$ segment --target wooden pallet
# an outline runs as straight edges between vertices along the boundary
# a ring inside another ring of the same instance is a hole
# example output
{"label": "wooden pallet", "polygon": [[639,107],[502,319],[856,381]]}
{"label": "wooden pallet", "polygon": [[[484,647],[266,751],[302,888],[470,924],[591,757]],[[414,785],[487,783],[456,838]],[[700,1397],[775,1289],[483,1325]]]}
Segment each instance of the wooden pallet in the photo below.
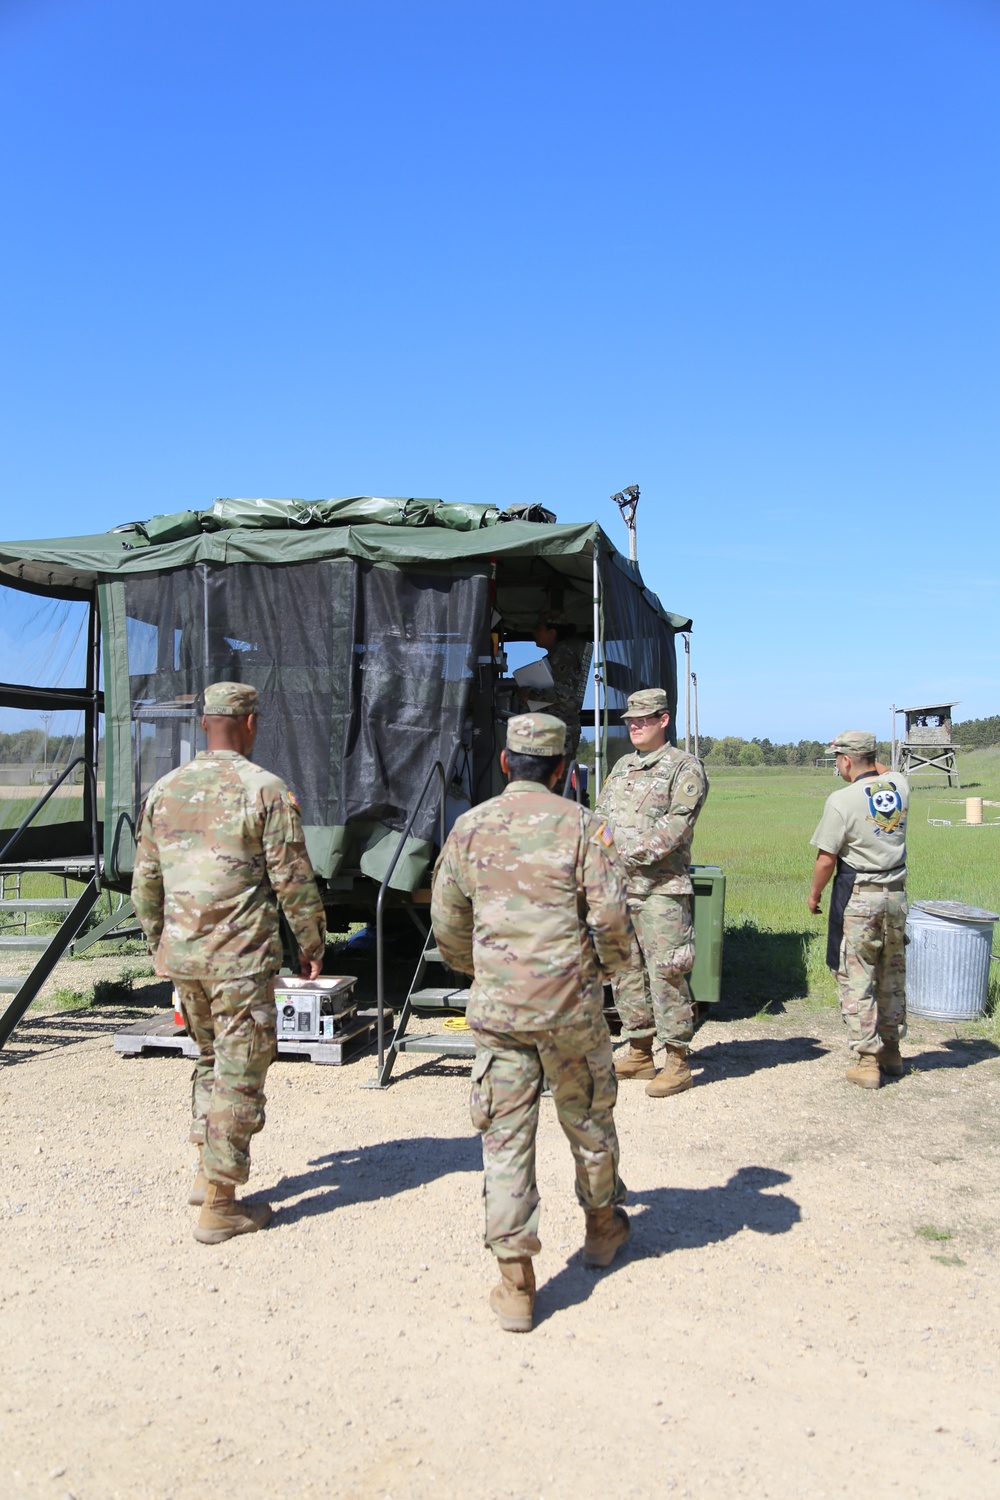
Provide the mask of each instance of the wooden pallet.
{"label": "wooden pallet", "polygon": [[[304,1057],[315,1063],[341,1066],[369,1048],[376,1036],[376,1016],[366,1013],[354,1016],[343,1034],[331,1040],[298,1040],[278,1039],[277,1058]],[[171,1015],[161,1020],[154,1018],[141,1020],[114,1035],[114,1050],[124,1057],[136,1057],[168,1051],[193,1059],[198,1056],[198,1048],[184,1027],[176,1024]],[[386,1012],[386,1029],[393,1025],[393,1016]]]}

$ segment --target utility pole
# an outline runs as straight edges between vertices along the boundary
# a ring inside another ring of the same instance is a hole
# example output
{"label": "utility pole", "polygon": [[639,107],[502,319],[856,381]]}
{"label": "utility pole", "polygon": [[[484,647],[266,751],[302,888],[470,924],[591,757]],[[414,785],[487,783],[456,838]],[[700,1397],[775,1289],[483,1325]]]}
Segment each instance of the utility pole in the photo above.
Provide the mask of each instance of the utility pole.
{"label": "utility pole", "polygon": [[691,661],[690,634],[684,633],[684,644],[686,664],[685,717],[685,729],[684,744],[686,753],[690,753],[691,745],[691,694],[692,684]]}
{"label": "utility pole", "polygon": [[639,485],[631,485],[611,496],[612,501],[619,507],[623,520],[629,532],[629,555],[632,562],[637,562],[637,545],[635,516],[640,497]]}
{"label": "utility pole", "polygon": [[47,777],[44,775],[47,771],[47,753],[49,733],[50,727],[54,714],[50,712],[39,714],[43,725],[43,782]]}
{"label": "utility pole", "polygon": [[691,675],[691,681],[693,689],[694,713],[694,756],[700,760],[699,720],[698,715],[698,698],[697,675],[693,672]]}

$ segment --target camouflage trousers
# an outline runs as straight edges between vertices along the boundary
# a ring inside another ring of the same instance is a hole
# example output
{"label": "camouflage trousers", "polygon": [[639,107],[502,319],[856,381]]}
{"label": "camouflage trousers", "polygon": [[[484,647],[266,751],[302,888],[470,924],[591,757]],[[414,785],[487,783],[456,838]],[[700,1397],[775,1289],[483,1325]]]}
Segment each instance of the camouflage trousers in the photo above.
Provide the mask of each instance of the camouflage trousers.
{"label": "camouflage trousers", "polygon": [[173,983],[189,1034],[196,1040],[200,1052],[192,1076],[192,1124],[189,1139],[202,1148],[202,1167],[210,1182],[240,1184],[248,1181],[250,1164],[249,1141],[264,1126],[266,1097],[263,1090],[268,1068],[276,1053],[276,1018],[273,976],[257,975],[231,979],[177,979]]}
{"label": "camouflage trousers", "polygon": [[498,1033],[475,1028],[476,1053],[473,1067],[470,1106],[472,1122],[482,1134],[484,1167],[485,1243],[502,1260],[537,1254],[540,1199],[536,1183],[535,1152],[540,1100],[544,1082],[548,1082],[560,1126],[569,1141],[576,1168],[576,1195],[585,1210],[622,1203],[627,1193],[618,1173],[619,1147],[613,1116],[617,1093],[610,1036],[602,1016],[598,1022],[543,1031]]}
{"label": "camouflage trousers", "polygon": [[855,887],[845,907],[839,966],[836,975],[841,1011],[849,1033],[849,1048],[858,1053],[878,1053],[883,1042],[895,1043],[906,1034],[905,984],[906,980],[905,926],[908,907],[904,891],[885,890],[876,886]]}
{"label": "camouflage trousers", "polygon": [[628,896],[628,907],[634,930],[630,967],[618,971],[612,978],[612,987],[624,1038],[645,1038],[655,1034],[659,1044],[688,1045],[694,1033],[694,1007],[687,977],[693,966],[695,954],[691,896],[654,892],[645,896]]}

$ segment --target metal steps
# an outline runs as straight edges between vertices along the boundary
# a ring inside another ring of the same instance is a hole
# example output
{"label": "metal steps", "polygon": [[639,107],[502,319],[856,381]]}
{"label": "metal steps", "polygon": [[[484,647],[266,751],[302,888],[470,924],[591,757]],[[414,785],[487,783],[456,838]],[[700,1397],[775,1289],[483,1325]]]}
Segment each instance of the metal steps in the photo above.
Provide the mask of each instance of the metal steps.
{"label": "metal steps", "polygon": [[415,1034],[403,1037],[394,1042],[395,1052],[429,1053],[444,1056],[471,1058],[475,1053],[475,1046],[471,1031],[434,1034]]}
{"label": "metal steps", "polygon": [[445,987],[426,987],[411,992],[409,999],[414,1010],[445,1010],[464,1014],[470,993],[469,988]]}
{"label": "metal steps", "polygon": [[446,985],[424,985],[424,976],[429,965],[435,964],[444,969],[449,969],[433,939],[433,933],[428,933],[393,1035],[386,1048],[377,1078],[371,1086],[381,1089],[388,1086],[397,1055],[404,1052],[423,1053],[445,1057],[466,1059],[474,1056],[475,1048],[472,1036],[469,1030],[406,1034],[411,1016],[427,1017],[464,1016],[470,995],[466,982]]}
{"label": "metal steps", "polygon": [[0,951],[36,951],[39,956],[30,972],[22,976],[13,976],[0,980],[0,993],[12,994],[12,998],[0,1017],[0,1049],[4,1045],[86,920],[101,894],[100,877],[95,872],[70,908],[56,932],[43,937],[16,937],[0,938]]}
{"label": "metal steps", "polygon": [[28,898],[26,899],[0,899],[0,911],[25,912],[30,915],[39,912],[69,912],[75,904],[75,900],[71,898],[45,899]]}

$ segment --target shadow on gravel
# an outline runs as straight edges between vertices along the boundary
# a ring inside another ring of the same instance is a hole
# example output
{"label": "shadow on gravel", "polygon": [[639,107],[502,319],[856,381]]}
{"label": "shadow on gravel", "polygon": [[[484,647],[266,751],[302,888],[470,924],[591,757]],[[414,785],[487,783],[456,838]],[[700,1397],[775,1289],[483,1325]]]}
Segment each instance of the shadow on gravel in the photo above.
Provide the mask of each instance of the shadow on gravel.
{"label": "shadow on gravel", "polygon": [[784,1194],[768,1195],[765,1190],[791,1181],[789,1173],[751,1165],[739,1169],[723,1186],[700,1189],[656,1188],[629,1194],[628,1207],[633,1230],[627,1248],[604,1274],[584,1269],[581,1249],[563,1270],[540,1288],[535,1320],[538,1324],[550,1315],[587,1300],[600,1274],[610,1275],[635,1260],[661,1257],[676,1249],[699,1249],[726,1240],[746,1228],[767,1236],[787,1233],[802,1218],[798,1203]]}
{"label": "shadow on gravel", "polygon": [[939,1049],[905,1057],[908,1070],[924,1072],[940,1069],[959,1069],[968,1067],[1000,1056],[1000,1047],[986,1038],[953,1038],[942,1043],[943,1050]]}
{"label": "shadow on gravel", "polygon": [[331,1153],[308,1163],[313,1170],[283,1179],[266,1195],[275,1208],[303,1193],[312,1195],[282,1210],[282,1222],[288,1223],[330,1212],[347,1205],[377,1201],[418,1187],[455,1172],[482,1172],[482,1150],[479,1136],[467,1138],[420,1137],[397,1140]]}
{"label": "shadow on gravel", "polygon": [[29,1013],[18,1024],[6,1046],[0,1052],[0,1068],[27,1062],[45,1053],[88,1040],[97,1035],[115,1032],[136,1022],[143,1009],[157,1004],[156,999],[148,1000],[143,992],[141,1000],[138,993],[134,1004],[97,1007],[82,1003],[78,1008],[42,1015]]}
{"label": "shadow on gravel", "polygon": [[690,1065],[696,1073],[701,1069],[703,1076],[696,1079],[696,1087],[719,1079],[749,1076],[762,1069],[773,1068],[788,1064],[816,1061],[828,1053],[830,1048],[811,1037],[795,1036],[719,1042],[702,1048],[694,1047],[689,1056]]}

